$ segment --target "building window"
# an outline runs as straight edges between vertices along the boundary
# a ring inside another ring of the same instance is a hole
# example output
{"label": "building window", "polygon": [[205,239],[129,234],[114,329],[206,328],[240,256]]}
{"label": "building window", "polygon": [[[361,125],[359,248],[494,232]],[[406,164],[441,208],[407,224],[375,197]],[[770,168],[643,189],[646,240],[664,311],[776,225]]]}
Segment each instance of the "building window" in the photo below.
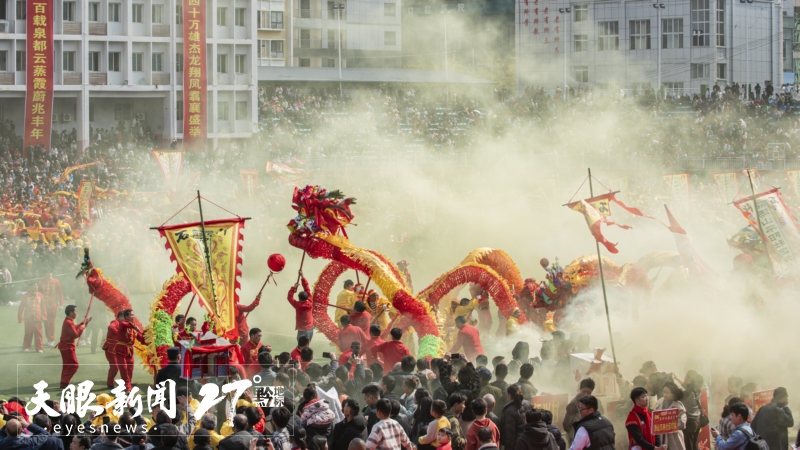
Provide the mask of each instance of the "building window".
{"label": "building window", "polygon": [[669,91],[681,90],[685,87],[683,82],[666,82],[662,84],[664,84],[665,88]]}
{"label": "building window", "polygon": [[75,68],[76,52],[72,51],[68,52],[62,52],[62,67],[63,71],[74,72]]}
{"label": "building window", "polygon": [[589,51],[588,35],[574,35],[574,52],[585,52]]}
{"label": "building window", "polygon": [[16,19],[19,20],[25,20],[26,18],[26,11],[27,7],[26,4],[26,0],[17,0],[16,3]]}
{"label": "building window", "polygon": [[235,26],[243,27],[246,26],[245,20],[246,14],[246,8],[235,8]]}
{"label": "building window", "polygon": [[385,31],[384,34],[384,45],[388,46],[392,46],[396,45],[396,32],[392,31]]}
{"label": "building window", "polygon": [[275,29],[284,29],[284,15],[283,11],[272,11],[270,14],[270,28]]}
{"label": "building window", "polygon": [[8,70],[8,65],[7,56],[8,52],[4,50],[5,51],[0,51],[0,71],[4,72]]}
{"label": "building window", "polygon": [[236,120],[247,120],[248,116],[248,101],[236,101]]}
{"label": "building window", "polygon": [[588,66],[573,66],[573,79],[577,82],[584,83],[588,83],[589,79],[588,78]]}
{"label": "building window", "polygon": [[247,74],[246,61],[246,54],[236,54],[235,57],[235,74]]}
{"label": "building window", "polygon": [[91,2],[89,3],[88,4],[88,20],[93,22],[97,22],[99,19],[99,15],[100,3],[98,2]]}
{"label": "building window", "polygon": [[162,72],[163,54],[164,53],[153,53],[151,56],[152,64],[151,71],[156,72]]}
{"label": "building window", "polygon": [[270,46],[271,44],[271,58],[278,59],[284,59],[284,40],[272,40]]}
{"label": "building window", "polygon": [[300,0],[300,18],[311,18],[311,13],[310,0]]}
{"label": "building window", "polygon": [[386,58],[384,62],[384,67],[387,68],[396,68],[397,62],[396,58]]}
{"label": "building window", "polygon": [[217,10],[217,17],[216,24],[219,26],[227,26],[227,8],[225,7],[218,7]]}
{"label": "building window", "polygon": [[108,22],[120,22],[120,15],[121,3],[108,3]]}
{"label": "building window", "polygon": [[336,60],[331,58],[328,58],[324,59],[324,67],[333,68],[337,67],[336,66]]}
{"label": "building window", "polygon": [[177,100],[176,103],[176,120],[178,121],[182,121],[183,119],[183,101],[181,100]]}
{"label": "building window", "polygon": [[88,54],[88,70],[91,72],[100,72],[100,52],[94,51],[90,51]]}
{"label": "building window", "polygon": [[710,44],[710,0],[691,0],[692,40],[692,46],[697,47],[708,47]]}
{"label": "building window", "polygon": [[132,22],[135,23],[143,23],[143,11],[144,5],[142,4],[133,4],[132,7]]}
{"label": "building window", "polygon": [[717,66],[717,76],[716,74],[717,79],[721,80],[725,80],[727,77],[727,65],[723,63],[718,63]]}
{"label": "building window", "polygon": [[630,23],[630,50],[648,50],[651,48],[650,25],[650,20],[632,20]]}
{"label": "building window", "polygon": [[330,49],[334,49],[338,48],[337,45],[338,44],[336,36],[336,30],[332,29],[328,29],[327,32],[327,48]]}
{"label": "building window", "polygon": [[132,71],[135,72],[143,72],[143,53],[132,53]]}
{"label": "building window", "polygon": [[269,24],[268,20],[270,11],[266,10],[259,10],[257,16],[257,29],[269,29]]}
{"label": "building window", "polygon": [[229,55],[223,54],[218,54],[217,57],[217,72],[220,73],[224,74],[228,73],[227,62],[227,56]]}
{"label": "building window", "polygon": [[258,42],[259,59],[268,59],[269,57],[269,42],[271,41],[267,40],[259,39]]}
{"label": "building window", "polygon": [[152,7],[152,23],[157,24],[162,24],[163,22],[163,5],[153,4]]}
{"label": "building window", "polygon": [[94,104],[91,102],[90,101],[89,108],[89,120],[90,122],[94,122]]}
{"label": "building window", "polygon": [[176,5],[175,10],[176,15],[175,20],[175,24],[178,25],[183,24],[183,12],[182,5]]}
{"label": "building window", "polygon": [[300,58],[299,61],[299,66],[302,67],[310,67],[310,59],[308,58]]}
{"label": "building window", "polygon": [[717,7],[716,28],[716,46],[725,46],[725,0],[716,0]]}
{"label": "building window", "polygon": [[24,51],[18,51],[20,50],[16,51],[16,70],[21,72],[26,70],[26,65],[27,61],[26,56],[26,52]]}
{"label": "building window", "polygon": [[710,77],[709,70],[709,64],[693,63],[691,66],[691,79],[705,79]]}
{"label": "building window", "polygon": [[599,30],[598,49],[600,51],[615,50],[619,50],[619,40],[618,21],[610,21],[608,22],[599,22],[598,25]]}
{"label": "building window", "polygon": [[217,119],[222,121],[226,121],[229,120],[229,106],[227,102],[218,102],[217,107]]}
{"label": "building window", "polygon": [[662,48],[667,49],[678,49],[683,48],[683,18],[676,18],[674,19],[662,19]]}
{"label": "building window", "polygon": [[121,72],[121,52],[109,52],[108,57],[108,70],[111,72]]}
{"label": "building window", "polygon": [[71,22],[75,21],[75,16],[76,2],[72,1],[67,2],[63,2],[62,7],[62,15],[63,21]]}
{"label": "building window", "polygon": [[388,3],[388,2],[384,4],[384,16],[389,16],[393,17],[396,16],[396,3]]}
{"label": "building window", "polygon": [[573,5],[574,12],[573,13],[573,21],[576,22],[588,21],[588,4],[583,4],[581,5]]}
{"label": "building window", "polygon": [[132,103],[114,103],[114,120],[118,122],[119,121],[123,121],[132,120],[133,117],[132,112]]}
{"label": "building window", "polygon": [[175,71],[178,72],[183,72],[184,66],[184,64],[183,53],[176,53],[175,56]]}
{"label": "building window", "polygon": [[307,29],[301,29],[299,30],[300,38],[300,48],[311,48],[311,30]]}

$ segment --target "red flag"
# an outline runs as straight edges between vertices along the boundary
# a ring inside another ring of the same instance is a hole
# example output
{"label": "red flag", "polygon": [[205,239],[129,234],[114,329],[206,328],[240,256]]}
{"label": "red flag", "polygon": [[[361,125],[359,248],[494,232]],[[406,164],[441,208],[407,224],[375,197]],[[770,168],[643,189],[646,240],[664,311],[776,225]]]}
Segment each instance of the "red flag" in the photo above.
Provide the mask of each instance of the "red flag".
{"label": "red flag", "polygon": [[669,223],[668,229],[672,232],[675,239],[677,248],[683,265],[691,275],[696,276],[711,284],[715,282],[717,275],[697,254],[690,241],[685,230],[679,224],[667,206],[665,204],[665,209],[668,217]]}
{"label": "red flag", "polygon": [[579,211],[582,212],[592,235],[598,243],[603,244],[609,252],[616,254],[618,252],[616,245],[606,240],[601,231],[601,225],[604,223],[609,224],[603,216],[601,216],[599,212],[584,200],[580,200],[580,207]]}
{"label": "red flag", "polygon": [[[615,197],[616,192],[611,192],[586,199],[584,200],[591,205],[602,217],[611,216],[610,203],[612,202],[618,205],[633,215],[649,218],[654,218],[644,213],[639,209],[634,207],[630,207],[626,205],[621,201]],[[573,210],[580,211],[580,201],[576,201],[566,205]]]}

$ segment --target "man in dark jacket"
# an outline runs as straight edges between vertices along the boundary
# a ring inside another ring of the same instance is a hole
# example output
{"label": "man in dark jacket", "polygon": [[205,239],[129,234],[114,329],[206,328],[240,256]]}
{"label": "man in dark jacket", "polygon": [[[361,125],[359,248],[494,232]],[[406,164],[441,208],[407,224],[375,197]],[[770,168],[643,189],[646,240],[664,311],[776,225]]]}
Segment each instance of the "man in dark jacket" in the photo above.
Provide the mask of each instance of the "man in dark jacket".
{"label": "man in dark jacket", "polygon": [[537,394],[538,390],[534,386],[530,380],[534,372],[534,368],[532,364],[528,363],[524,363],[520,368],[520,379],[516,383],[522,388],[523,392],[524,398],[529,400]]}
{"label": "man in dark jacket", "polygon": [[177,446],[180,434],[177,427],[171,424],[164,424],[160,426],[159,434],[161,445],[154,448],[153,450],[176,450],[179,448]]}
{"label": "man in dark jacket", "polygon": [[542,414],[542,420],[546,425],[547,429],[553,436],[558,446],[559,450],[566,450],[566,443],[562,435],[561,431],[556,425],[552,424],[553,416],[552,412],[548,410],[541,410]]}
{"label": "man in dark jacket", "polygon": [[253,435],[246,431],[248,424],[248,420],[246,416],[242,414],[238,414],[233,417],[233,434],[220,441],[218,448],[221,450],[249,450],[250,440],[253,439]]}
{"label": "man in dark jacket", "polygon": [[793,416],[788,406],[788,393],[786,388],[781,387],[774,389],[772,402],[760,408],[752,421],[751,426],[754,432],[759,435],[766,441],[769,446],[770,450],[781,450],[788,449],[789,445],[788,434],[788,429],[794,425]]}
{"label": "man in dark jacket", "polygon": [[530,402],[522,398],[521,388],[513,384],[511,387],[518,389],[516,398],[508,402],[503,408],[501,418],[501,425],[500,429],[502,446],[509,450],[515,448],[517,440],[524,430],[525,420],[525,413],[532,409]]}
{"label": "man in dark jacket", "polygon": [[614,450],[615,446],[615,434],[612,423],[598,412],[598,400],[593,396],[584,396],[579,399],[579,411],[582,418],[573,424],[573,429],[576,430],[574,439],[569,450],[583,450],[591,447],[592,450]]}
{"label": "man in dark jacket", "polygon": [[350,442],[355,438],[366,440],[368,436],[367,431],[367,421],[365,417],[359,414],[358,407],[358,403],[352,399],[346,399],[343,403],[342,409],[345,419],[335,425],[329,441],[329,450],[347,450]]}
{"label": "man in dark jacket", "polygon": [[[44,429],[34,424],[29,423],[22,418],[19,417],[9,420],[0,432],[0,449],[5,450],[20,450],[32,448],[38,448],[44,445],[50,437]],[[22,432],[25,428],[33,434],[31,435],[26,435]],[[63,450],[63,443],[55,437],[61,445],[61,449]]]}
{"label": "man in dark jacket", "polygon": [[180,362],[180,351],[177,347],[173,347],[166,350],[169,362],[164,368],[160,369],[157,373],[155,382],[157,384],[163,381],[170,380],[175,381],[177,387],[181,382],[182,368]]}
{"label": "man in dark jacket", "polygon": [[555,439],[548,430],[546,425],[542,420],[542,414],[540,410],[533,409],[526,411],[525,418],[525,423],[523,432],[519,437],[515,445],[515,450],[558,450],[558,446],[555,441]]}

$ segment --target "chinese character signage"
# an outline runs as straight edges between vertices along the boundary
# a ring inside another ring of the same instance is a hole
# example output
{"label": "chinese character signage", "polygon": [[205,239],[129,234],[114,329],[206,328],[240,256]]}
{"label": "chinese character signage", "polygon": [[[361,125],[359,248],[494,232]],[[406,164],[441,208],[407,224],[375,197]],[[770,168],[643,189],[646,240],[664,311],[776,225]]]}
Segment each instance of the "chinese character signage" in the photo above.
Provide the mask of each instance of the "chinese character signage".
{"label": "chinese character signage", "polygon": [[753,399],[752,403],[753,409],[753,414],[757,413],[760,408],[768,404],[772,401],[774,390],[767,390],[763,391],[758,391],[753,393]]}
{"label": "chinese character signage", "polygon": [[800,266],[797,261],[798,253],[800,253],[800,232],[783,201],[777,188],[769,190],[756,195],[757,212],[752,196],[735,201],[734,205],[738,208],[753,227],[761,236],[771,261],[776,276],[784,278],[800,275]]}
{"label": "chinese character signage", "polygon": [[738,172],[728,172],[726,173],[716,173],[712,174],[716,184],[719,194],[723,201],[727,203],[735,197],[738,191]]}
{"label": "chinese character signage", "polygon": [[193,150],[204,150],[207,136],[207,81],[206,58],[206,0],[183,0],[184,22],[183,36],[184,40],[184,78],[183,82],[184,128],[184,149]]}
{"label": "chinese character signage", "polygon": [[679,431],[678,423],[680,415],[680,410],[676,408],[676,409],[661,410],[653,412],[653,419],[652,423],[653,427],[653,434],[657,435],[673,433]]}
{"label": "chinese character signage", "polygon": [[681,202],[688,203],[689,197],[689,172],[683,173],[664,175],[662,177],[672,195],[673,199],[677,200]]}
{"label": "chinese character signage", "polygon": [[53,1],[47,0],[28,0],[27,5],[26,53],[27,61],[27,89],[25,107],[24,138],[23,143],[26,153],[28,146],[42,145],[49,149],[51,133],[53,108],[54,61],[53,30]]}
{"label": "chinese character signage", "polygon": [[[177,271],[183,273],[192,286],[192,290],[198,295],[200,302],[214,319],[216,334],[233,342],[239,337],[235,320],[235,305],[238,295],[241,259],[239,255],[241,251],[241,230],[244,226],[244,218],[208,221],[204,222],[205,240],[200,222],[159,227],[159,232],[167,241],[166,248],[172,251],[171,259],[177,263]],[[209,279],[205,255],[205,244],[208,243],[212,275]]]}
{"label": "chinese character signage", "polygon": [[568,394],[558,394],[556,395],[547,395],[533,396],[531,399],[531,404],[533,408],[541,410],[547,410],[552,412],[553,416],[553,423],[560,423],[563,421],[567,403],[569,402]]}
{"label": "chinese character signage", "polygon": [[171,190],[176,188],[181,168],[183,151],[175,150],[150,150],[156,159],[161,169],[165,179],[165,184],[166,188]]}

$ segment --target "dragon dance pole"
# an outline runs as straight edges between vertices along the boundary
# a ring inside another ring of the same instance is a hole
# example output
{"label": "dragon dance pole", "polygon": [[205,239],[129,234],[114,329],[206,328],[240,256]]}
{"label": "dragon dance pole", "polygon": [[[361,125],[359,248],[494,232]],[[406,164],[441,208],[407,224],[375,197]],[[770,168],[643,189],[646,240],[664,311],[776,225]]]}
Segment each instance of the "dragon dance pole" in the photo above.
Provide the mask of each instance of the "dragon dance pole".
{"label": "dragon dance pole", "polygon": [[[614,343],[613,339],[612,330],[609,311],[607,297],[601,253],[600,254],[599,242],[595,239],[598,258],[598,262],[601,280],[606,317],[611,348],[615,367],[617,367],[617,361]],[[594,197],[593,192],[591,169],[589,167],[588,172],[588,177],[590,192],[590,197]]]}
{"label": "dragon dance pole", "polygon": [[210,250],[207,239],[203,215],[200,191],[198,189],[197,193],[197,197],[199,209],[200,220],[205,259],[212,295],[214,315],[218,317],[216,290],[214,284],[214,279],[213,275]]}
{"label": "dragon dance pole", "polygon": [[[758,226],[758,231],[763,242],[766,250],[767,246],[767,241],[766,237],[763,232],[761,224],[760,215],[759,210],[758,212],[756,193],[754,189],[754,185],[752,179],[751,173],[751,169],[746,169],[751,190],[753,201],[753,206],[755,210],[755,213]],[[775,270],[771,262],[769,265],[774,277],[776,275]]]}

